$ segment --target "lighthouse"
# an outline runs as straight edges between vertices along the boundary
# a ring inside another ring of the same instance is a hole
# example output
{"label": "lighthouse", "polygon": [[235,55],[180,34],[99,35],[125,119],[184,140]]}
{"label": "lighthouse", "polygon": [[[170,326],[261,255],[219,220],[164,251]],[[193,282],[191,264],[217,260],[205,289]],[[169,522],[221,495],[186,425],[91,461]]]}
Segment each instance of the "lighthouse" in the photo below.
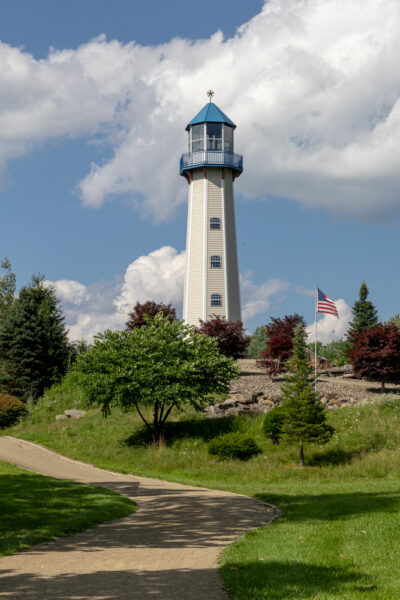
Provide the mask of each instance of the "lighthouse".
{"label": "lighthouse", "polygon": [[200,320],[206,321],[217,315],[231,321],[241,320],[240,297],[234,202],[233,182],[243,171],[243,157],[234,152],[234,131],[236,126],[212,101],[213,91],[209,90],[208,95],[210,100],[185,128],[188,133],[188,152],[184,153],[180,160],[180,174],[185,177],[188,183],[188,207],[186,257],[186,268],[184,288],[183,318],[186,323],[197,326]]}

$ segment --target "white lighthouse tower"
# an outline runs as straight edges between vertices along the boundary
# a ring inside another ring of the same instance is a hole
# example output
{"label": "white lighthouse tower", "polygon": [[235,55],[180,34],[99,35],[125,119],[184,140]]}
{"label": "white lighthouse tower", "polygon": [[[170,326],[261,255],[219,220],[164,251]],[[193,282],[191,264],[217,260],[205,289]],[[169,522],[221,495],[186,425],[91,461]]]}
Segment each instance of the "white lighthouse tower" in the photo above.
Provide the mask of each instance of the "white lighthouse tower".
{"label": "white lighthouse tower", "polygon": [[230,321],[241,320],[239,281],[234,204],[233,182],[243,169],[243,156],[234,153],[234,134],[235,124],[211,101],[214,94],[211,89],[208,93],[210,100],[186,127],[189,135],[189,151],[182,155],[180,162],[180,174],[188,180],[188,209],[186,259],[186,271],[184,292],[183,319],[189,324],[198,326],[200,319],[207,322],[214,314],[223,317]]}

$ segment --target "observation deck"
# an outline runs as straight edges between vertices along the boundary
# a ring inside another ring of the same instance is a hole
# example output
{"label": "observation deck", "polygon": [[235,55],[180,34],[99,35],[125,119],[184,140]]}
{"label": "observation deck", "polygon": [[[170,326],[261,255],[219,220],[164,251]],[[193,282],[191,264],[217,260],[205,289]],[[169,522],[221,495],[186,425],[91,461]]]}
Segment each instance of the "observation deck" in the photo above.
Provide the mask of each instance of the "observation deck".
{"label": "observation deck", "polygon": [[229,168],[235,171],[237,176],[239,176],[243,170],[243,156],[229,151],[202,150],[182,154],[180,161],[180,175],[184,176],[186,171],[201,167],[224,167]]}

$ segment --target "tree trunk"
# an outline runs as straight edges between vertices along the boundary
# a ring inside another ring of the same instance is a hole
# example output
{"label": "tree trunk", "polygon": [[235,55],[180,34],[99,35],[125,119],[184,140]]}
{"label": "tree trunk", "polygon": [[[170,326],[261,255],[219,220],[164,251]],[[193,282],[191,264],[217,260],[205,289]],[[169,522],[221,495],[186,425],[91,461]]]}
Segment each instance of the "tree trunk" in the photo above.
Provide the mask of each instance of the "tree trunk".
{"label": "tree trunk", "polygon": [[381,393],[384,393],[385,391],[385,380],[382,380],[381,383]]}
{"label": "tree trunk", "polygon": [[299,463],[301,467],[303,467],[305,466],[304,459],[304,452],[303,445],[302,441],[300,441],[299,454]]}

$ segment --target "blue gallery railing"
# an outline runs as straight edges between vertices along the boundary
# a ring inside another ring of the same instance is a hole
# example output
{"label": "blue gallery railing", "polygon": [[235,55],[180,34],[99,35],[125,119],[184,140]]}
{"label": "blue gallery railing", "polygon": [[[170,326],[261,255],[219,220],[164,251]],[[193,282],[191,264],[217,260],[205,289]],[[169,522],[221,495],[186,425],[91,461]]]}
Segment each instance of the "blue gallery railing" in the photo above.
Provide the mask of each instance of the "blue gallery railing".
{"label": "blue gallery railing", "polygon": [[243,171],[243,156],[232,152],[214,151],[197,151],[183,154],[180,160],[180,174],[189,169],[205,166],[221,166],[231,168],[238,171]]}

